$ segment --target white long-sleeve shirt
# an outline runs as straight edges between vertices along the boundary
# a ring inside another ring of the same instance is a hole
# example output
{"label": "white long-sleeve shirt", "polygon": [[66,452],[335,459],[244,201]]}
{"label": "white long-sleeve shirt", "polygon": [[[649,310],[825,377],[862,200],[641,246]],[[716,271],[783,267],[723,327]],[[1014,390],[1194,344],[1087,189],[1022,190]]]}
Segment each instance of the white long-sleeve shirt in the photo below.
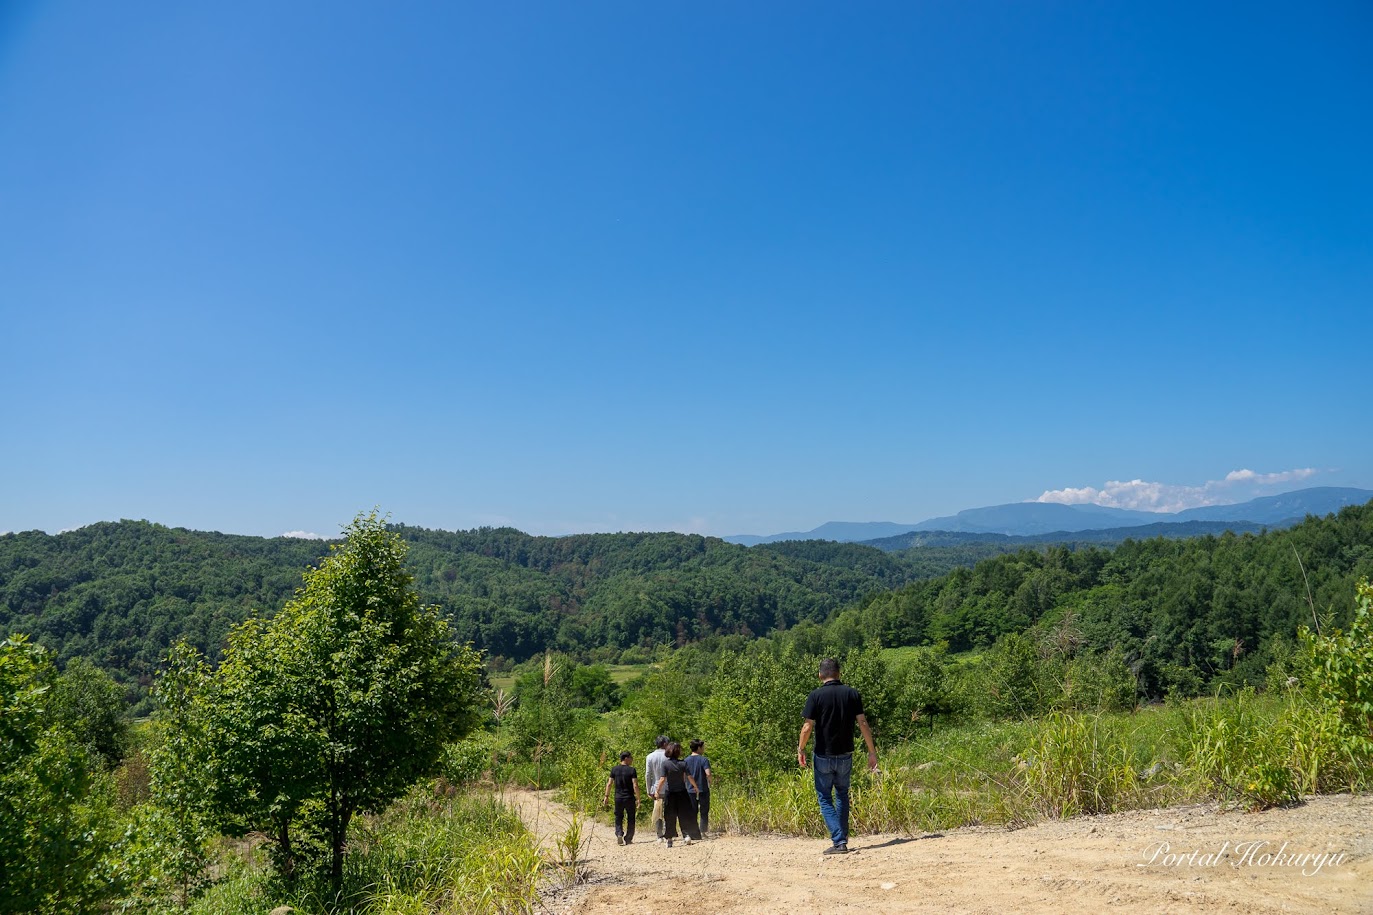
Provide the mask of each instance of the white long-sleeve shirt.
{"label": "white long-sleeve shirt", "polygon": [[647,755],[645,765],[645,783],[650,797],[656,797],[657,785],[662,776],[662,764],[666,757],[666,753],[662,748],[658,748]]}

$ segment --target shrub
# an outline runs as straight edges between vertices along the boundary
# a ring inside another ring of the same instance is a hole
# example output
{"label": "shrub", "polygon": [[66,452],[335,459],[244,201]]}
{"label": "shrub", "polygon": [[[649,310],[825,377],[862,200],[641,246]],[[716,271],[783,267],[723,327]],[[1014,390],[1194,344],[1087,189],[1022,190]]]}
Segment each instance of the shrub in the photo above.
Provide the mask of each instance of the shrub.
{"label": "shrub", "polygon": [[1117,648],[1107,653],[1080,655],[1068,663],[1065,671],[1060,702],[1064,707],[1084,711],[1126,711],[1135,708],[1137,693],[1136,679]]}
{"label": "shrub", "polygon": [[1301,635],[1311,656],[1310,679],[1316,696],[1338,715],[1344,742],[1359,765],[1366,766],[1373,762],[1373,586],[1365,580],[1358,583],[1354,617],[1347,632],[1336,631],[1326,636],[1313,637],[1304,627]]}

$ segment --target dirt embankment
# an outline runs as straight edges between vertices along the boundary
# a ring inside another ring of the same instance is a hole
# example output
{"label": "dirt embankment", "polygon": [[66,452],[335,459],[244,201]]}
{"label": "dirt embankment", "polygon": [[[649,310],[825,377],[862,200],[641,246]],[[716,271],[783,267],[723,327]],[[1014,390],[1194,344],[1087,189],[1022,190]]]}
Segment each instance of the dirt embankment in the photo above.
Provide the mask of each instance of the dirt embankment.
{"label": "dirt embankment", "polygon": [[[787,837],[726,835],[689,847],[664,848],[643,832],[631,846],[619,847],[609,826],[591,823],[584,853],[590,878],[580,886],[549,890],[543,904],[552,913],[660,915],[677,912],[789,915],[793,913],[1101,913],[1109,911],[1148,913],[1341,913],[1373,915],[1373,795],[1316,797],[1300,807],[1253,814],[1196,806],[1050,822],[1014,831],[996,827],[967,828],[914,836],[882,835],[854,837],[848,856],[821,856],[825,842]],[[519,793],[508,797],[549,846],[568,824],[569,812],[545,794]]]}

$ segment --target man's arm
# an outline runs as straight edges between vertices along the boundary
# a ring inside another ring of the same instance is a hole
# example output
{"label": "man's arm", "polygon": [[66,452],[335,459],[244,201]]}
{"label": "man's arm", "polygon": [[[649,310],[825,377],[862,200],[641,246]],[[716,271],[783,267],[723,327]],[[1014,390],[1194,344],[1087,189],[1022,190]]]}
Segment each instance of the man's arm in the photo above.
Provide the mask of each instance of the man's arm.
{"label": "man's arm", "polygon": [[609,778],[607,782],[603,800],[603,804],[607,806],[609,805],[611,789],[614,782],[613,778]]}
{"label": "man's arm", "polygon": [[807,764],[806,755],[805,751],[814,727],[814,720],[809,718],[804,721],[798,742],[797,755],[798,763],[801,768],[805,768]]}
{"label": "man's arm", "polygon": [[877,767],[877,754],[873,737],[868,723],[864,714],[859,714],[856,719],[859,728],[868,749],[868,768],[874,771]]}
{"label": "man's arm", "polygon": [[639,781],[636,775],[632,780],[633,791],[635,796],[636,806],[639,802],[640,798]]}

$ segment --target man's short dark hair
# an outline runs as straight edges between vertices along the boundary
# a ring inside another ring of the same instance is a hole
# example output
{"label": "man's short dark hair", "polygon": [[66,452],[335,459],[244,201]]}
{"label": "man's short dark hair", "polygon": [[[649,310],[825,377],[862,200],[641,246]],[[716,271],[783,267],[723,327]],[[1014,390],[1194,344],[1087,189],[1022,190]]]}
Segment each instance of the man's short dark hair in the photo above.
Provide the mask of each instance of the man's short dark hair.
{"label": "man's short dark hair", "polygon": [[664,748],[671,742],[669,737],[665,735],[659,735],[655,742],[655,746],[659,748]]}
{"label": "man's short dark hair", "polygon": [[689,743],[690,750],[694,753],[701,750],[704,746],[704,741],[700,739],[692,739]]}
{"label": "man's short dark hair", "polygon": [[840,665],[837,659],[833,658],[825,658],[820,662],[819,669],[819,677],[826,680],[838,678],[840,671]]}
{"label": "man's short dark hair", "polygon": [[622,751],[619,755],[620,760],[632,759],[632,752],[625,750],[627,751]]}

